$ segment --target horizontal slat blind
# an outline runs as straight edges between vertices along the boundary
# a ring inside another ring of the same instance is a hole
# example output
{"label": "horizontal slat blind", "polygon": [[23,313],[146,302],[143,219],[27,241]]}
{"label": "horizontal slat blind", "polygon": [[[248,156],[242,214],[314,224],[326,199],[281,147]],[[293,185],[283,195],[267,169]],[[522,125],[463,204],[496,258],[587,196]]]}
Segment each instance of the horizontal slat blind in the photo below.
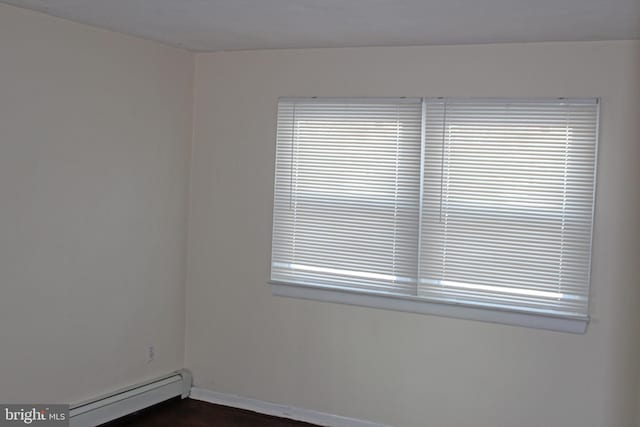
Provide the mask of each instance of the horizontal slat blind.
{"label": "horizontal slat blind", "polygon": [[314,285],[410,295],[415,295],[416,290],[420,173],[421,99],[281,99],[279,103],[273,228],[271,281]]}
{"label": "horizontal slat blind", "polygon": [[426,111],[422,216],[420,248],[419,296],[431,300],[529,311],[575,317],[587,317],[598,110],[596,101],[546,100],[428,100]]}
{"label": "horizontal slat blind", "polygon": [[558,99],[338,99],[284,98],[279,101],[272,249],[271,281],[278,283],[377,293],[417,300],[581,319],[587,319],[598,118],[598,100]]}

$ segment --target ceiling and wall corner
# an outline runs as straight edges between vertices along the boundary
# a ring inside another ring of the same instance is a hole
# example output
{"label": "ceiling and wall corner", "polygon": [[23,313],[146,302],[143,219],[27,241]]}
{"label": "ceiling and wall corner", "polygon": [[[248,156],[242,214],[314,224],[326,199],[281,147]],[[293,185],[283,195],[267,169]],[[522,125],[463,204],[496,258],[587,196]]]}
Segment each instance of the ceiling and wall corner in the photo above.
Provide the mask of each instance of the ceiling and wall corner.
{"label": "ceiling and wall corner", "polygon": [[1,0],[6,3],[43,12],[52,15],[196,51],[296,48],[427,45],[640,39],[640,2],[636,0],[388,0],[179,0]]}

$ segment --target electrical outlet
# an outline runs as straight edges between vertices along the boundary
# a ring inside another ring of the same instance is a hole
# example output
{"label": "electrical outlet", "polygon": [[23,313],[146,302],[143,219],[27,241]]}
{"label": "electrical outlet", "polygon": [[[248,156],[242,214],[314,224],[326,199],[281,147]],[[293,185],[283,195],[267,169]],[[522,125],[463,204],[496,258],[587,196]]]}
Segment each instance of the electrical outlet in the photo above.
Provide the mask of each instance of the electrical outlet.
{"label": "electrical outlet", "polygon": [[148,347],[147,352],[147,363],[150,363],[154,361],[155,359],[155,346],[152,345]]}

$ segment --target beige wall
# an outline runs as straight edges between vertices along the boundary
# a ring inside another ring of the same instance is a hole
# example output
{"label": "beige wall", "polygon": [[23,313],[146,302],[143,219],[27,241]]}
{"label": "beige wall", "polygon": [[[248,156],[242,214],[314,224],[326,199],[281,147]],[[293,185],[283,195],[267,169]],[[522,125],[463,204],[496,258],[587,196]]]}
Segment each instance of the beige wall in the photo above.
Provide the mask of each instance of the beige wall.
{"label": "beige wall", "polygon": [[[79,25],[0,4],[0,402],[67,402],[90,397],[183,367],[184,307],[187,190],[191,128],[193,55],[142,40]],[[147,364],[147,346],[156,347],[156,361]]]}
{"label": "beige wall", "polygon": [[[194,154],[190,227],[186,365],[194,371],[197,387],[400,426],[475,427],[624,427],[636,424],[638,399],[639,321],[640,202],[638,184],[640,180],[640,42],[598,42],[434,47],[295,50],[201,54],[197,56]],[[593,271],[593,320],[585,336],[325,303],[273,297],[268,285],[276,107],[277,96],[336,96],[602,96],[601,141]]]}

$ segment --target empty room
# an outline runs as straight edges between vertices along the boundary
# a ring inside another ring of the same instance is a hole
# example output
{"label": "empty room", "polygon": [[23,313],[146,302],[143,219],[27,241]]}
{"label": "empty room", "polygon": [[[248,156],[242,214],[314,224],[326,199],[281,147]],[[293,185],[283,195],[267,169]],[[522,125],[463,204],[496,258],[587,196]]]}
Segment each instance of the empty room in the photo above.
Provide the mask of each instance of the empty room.
{"label": "empty room", "polygon": [[0,426],[341,427],[640,427],[640,0],[0,0]]}

